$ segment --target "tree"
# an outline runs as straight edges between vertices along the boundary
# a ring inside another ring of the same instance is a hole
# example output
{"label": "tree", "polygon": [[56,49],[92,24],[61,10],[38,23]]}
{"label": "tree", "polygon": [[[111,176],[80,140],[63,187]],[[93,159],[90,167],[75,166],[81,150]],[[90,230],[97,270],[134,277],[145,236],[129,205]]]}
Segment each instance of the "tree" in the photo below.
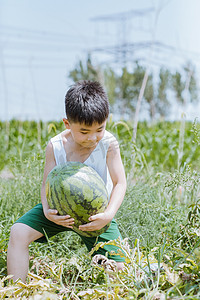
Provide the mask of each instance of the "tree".
{"label": "tree", "polygon": [[151,119],[153,119],[155,118],[156,110],[157,106],[156,108],[155,95],[153,81],[153,74],[149,74],[148,77],[146,87],[144,93],[144,98],[149,105],[149,112]]}
{"label": "tree", "polygon": [[135,85],[133,73],[128,71],[126,67],[125,67],[122,69],[121,76],[118,77],[118,87],[119,87],[117,95],[117,101],[119,104],[119,109],[122,115],[124,114],[128,114],[134,110],[135,108]]}
{"label": "tree", "polygon": [[116,74],[113,70],[113,69],[109,67],[105,69],[103,73],[104,75],[104,83],[107,94],[108,94],[109,102],[111,106],[114,110],[114,105],[116,101],[117,95],[117,78],[118,78]]}
{"label": "tree", "polygon": [[167,114],[169,110],[170,104],[167,94],[170,84],[170,77],[171,75],[169,70],[164,68],[161,68],[159,72],[159,77],[157,93],[157,101],[156,99],[157,105],[157,113],[163,117]]}
{"label": "tree", "polygon": [[196,74],[194,66],[189,62],[183,67],[182,73],[177,71],[172,76],[172,85],[176,96],[177,102],[183,105],[184,106],[190,102],[195,102],[198,98],[198,94],[196,78]]}
{"label": "tree", "polygon": [[185,86],[184,83],[183,79],[182,78],[182,74],[180,72],[176,71],[175,74],[172,75],[172,86],[174,90],[177,102],[184,104],[182,103],[184,103],[184,99],[182,94]]}
{"label": "tree", "polygon": [[[193,102],[197,101],[198,99],[198,91],[197,87],[196,74],[195,68],[189,61],[184,68],[185,74],[186,72],[186,77],[185,90],[188,90],[190,95],[190,101]],[[187,101],[187,99],[184,100]]]}
{"label": "tree", "polygon": [[[136,106],[137,101],[139,96],[145,72],[145,68],[142,66],[136,61],[132,71],[128,71],[128,70],[125,66],[122,70],[122,74],[118,78],[118,82],[119,90],[117,100],[121,104],[119,105],[121,113],[122,112],[124,112],[130,116],[135,112]],[[143,96],[148,98],[148,101],[151,101],[152,93],[152,84],[150,81],[147,83],[148,89],[145,95]]]}
{"label": "tree", "polygon": [[91,80],[95,81],[96,80],[102,82],[102,78],[101,71],[99,67],[94,67],[91,61],[91,58],[89,54],[88,56],[85,64],[81,61],[80,60],[74,70],[70,71],[69,75],[69,79],[70,78],[75,81],[84,80]]}
{"label": "tree", "polygon": [[[178,103],[184,105],[190,102],[198,100],[198,95],[195,69],[191,63],[187,63],[182,70],[171,73],[167,68],[161,68],[158,77],[158,83],[155,85],[154,73],[152,73],[136,61],[132,67],[124,67],[118,72],[108,66],[103,67],[95,66],[93,64],[89,54],[85,63],[79,61],[75,68],[70,72],[69,77],[75,81],[82,80],[96,80],[102,83],[104,86],[108,95],[111,108],[114,113],[120,114],[121,118],[129,117],[129,118],[133,119],[136,111],[140,110],[141,102],[146,102],[149,106],[149,115],[152,120],[159,116],[165,117],[169,113],[171,105],[169,98],[170,93],[174,91],[175,97],[171,98]],[[139,116],[139,112],[135,115],[136,120]],[[137,104],[140,97],[140,105]]]}

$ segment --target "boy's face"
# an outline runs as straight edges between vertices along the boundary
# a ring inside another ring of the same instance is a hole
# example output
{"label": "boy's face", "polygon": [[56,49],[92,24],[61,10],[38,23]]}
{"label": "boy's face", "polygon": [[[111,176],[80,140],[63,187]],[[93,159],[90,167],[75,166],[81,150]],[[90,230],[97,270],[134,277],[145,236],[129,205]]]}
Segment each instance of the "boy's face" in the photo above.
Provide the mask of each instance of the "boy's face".
{"label": "boy's face", "polygon": [[90,126],[86,125],[83,123],[70,123],[67,119],[63,119],[66,128],[71,130],[71,134],[74,141],[75,142],[83,147],[87,148],[91,148],[96,147],[99,141],[103,138],[106,126],[106,121],[105,121],[101,124],[97,123],[94,123]]}

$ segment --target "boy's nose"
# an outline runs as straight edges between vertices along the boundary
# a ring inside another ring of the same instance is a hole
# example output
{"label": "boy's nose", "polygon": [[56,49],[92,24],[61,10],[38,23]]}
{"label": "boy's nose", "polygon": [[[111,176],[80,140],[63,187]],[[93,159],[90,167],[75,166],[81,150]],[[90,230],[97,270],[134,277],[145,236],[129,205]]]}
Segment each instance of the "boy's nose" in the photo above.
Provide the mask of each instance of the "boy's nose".
{"label": "boy's nose", "polygon": [[88,138],[89,141],[96,141],[97,139],[96,135],[90,135]]}

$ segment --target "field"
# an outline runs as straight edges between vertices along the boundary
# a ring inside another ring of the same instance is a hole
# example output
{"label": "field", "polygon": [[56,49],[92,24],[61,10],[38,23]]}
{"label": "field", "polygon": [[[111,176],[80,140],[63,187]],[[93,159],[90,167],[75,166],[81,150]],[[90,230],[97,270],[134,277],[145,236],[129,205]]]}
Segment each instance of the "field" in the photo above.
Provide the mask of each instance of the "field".
{"label": "field", "polygon": [[119,140],[123,162],[126,170],[128,187],[124,201],[116,216],[122,235],[124,240],[116,240],[110,242],[119,246],[126,254],[126,264],[124,270],[116,273],[114,264],[107,262],[98,266],[87,252],[79,237],[73,232],[61,234],[48,240],[47,244],[31,243],[30,248],[30,271],[26,284],[19,281],[15,283],[8,280],[6,266],[6,255],[10,229],[15,220],[40,201],[40,188],[43,174],[44,162],[44,151],[48,140],[57,133],[64,129],[62,123],[55,122],[43,123],[12,121],[8,123],[0,122],[0,255],[0,299],[77,299],[191,299],[200,299],[200,164],[200,144],[199,125],[196,121],[184,123],[184,119],[180,122],[158,122],[154,124],[150,124],[143,122],[139,123],[136,142],[132,141],[132,127],[130,123],[109,121],[107,127]]}

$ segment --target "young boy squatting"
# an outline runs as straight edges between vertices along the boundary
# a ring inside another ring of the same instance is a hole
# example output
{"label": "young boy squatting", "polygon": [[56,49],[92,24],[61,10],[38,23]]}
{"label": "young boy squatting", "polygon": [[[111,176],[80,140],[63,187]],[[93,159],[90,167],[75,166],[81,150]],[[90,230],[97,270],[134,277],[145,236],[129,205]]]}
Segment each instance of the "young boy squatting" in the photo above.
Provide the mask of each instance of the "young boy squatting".
{"label": "young boy squatting", "polygon": [[[36,206],[15,222],[11,229],[8,251],[7,264],[9,274],[13,275],[14,282],[19,278],[25,282],[29,266],[29,244],[34,241],[41,242],[46,242],[45,232],[49,238],[59,232],[73,230],[73,225],[75,220],[68,215],[61,217],[55,209],[49,209],[45,194],[45,184],[48,173],[58,164],[62,164],[68,161],[78,161],[90,166],[96,170],[105,182],[110,198],[109,203],[105,211],[90,217],[87,224],[82,225],[78,228],[84,231],[94,231],[100,229],[110,222],[111,224],[107,231],[98,237],[98,242],[105,242],[116,239],[121,236],[117,224],[113,218],[118,210],[124,198],[126,187],[126,180],[124,168],[122,162],[118,143],[114,136],[105,129],[107,120],[109,113],[109,105],[107,96],[103,88],[98,82],[86,81],[81,81],[74,84],[68,91],[65,98],[65,104],[66,116],[63,120],[66,130],[65,130],[50,140],[46,148],[46,159],[42,186],[41,191],[41,203]],[[103,254],[116,261],[118,269],[122,269],[124,264],[124,259],[118,255],[108,255],[111,250],[117,251],[117,247],[108,245],[93,254]],[[96,238],[81,236],[82,239],[89,251],[93,248],[96,242]]]}

